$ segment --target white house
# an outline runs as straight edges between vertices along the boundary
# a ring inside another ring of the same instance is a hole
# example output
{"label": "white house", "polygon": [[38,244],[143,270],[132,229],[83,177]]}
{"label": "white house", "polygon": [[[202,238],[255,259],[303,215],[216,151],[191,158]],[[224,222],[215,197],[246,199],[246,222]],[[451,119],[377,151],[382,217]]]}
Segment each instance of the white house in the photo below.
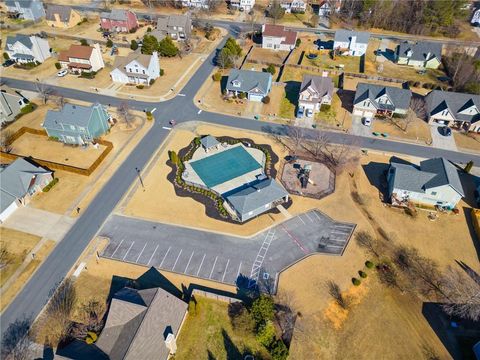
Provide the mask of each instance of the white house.
{"label": "white house", "polygon": [[176,2],[181,4],[182,7],[196,8],[199,9],[209,9],[209,0],[176,0]]}
{"label": "white house", "polygon": [[339,12],[341,8],[341,0],[323,0],[319,2],[318,11],[318,15],[322,17],[326,17],[332,13],[333,11],[335,12]]}
{"label": "white house", "polygon": [[14,36],[8,36],[6,42],[5,51],[9,56],[12,59],[20,63],[37,62],[41,63],[51,56],[50,47],[48,41],[37,36],[30,36],[18,34]]}
{"label": "white house", "polygon": [[58,59],[62,67],[76,73],[97,71],[105,67],[99,44],[95,42],[94,46],[71,45],[69,49],[60,53]]}
{"label": "white house", "polygon": [[301,0],[285,0],[280,3],[280,6],[284,9],[286,13],[304,13],[306,10],[307,4],[305,1]]}
{"label": "white house", "polygon": [[409,204],[435,206],[448,209],[453,209],[464,196],[464,191],[457,170],[454,165],[444,158],[437,158],[421,161],[419,166],[408,163],[400,159],[392,158],[390,161],[390,166],[387,176],[389,196],[391,201],[395,205],[404,206]]}
{"label": "white house", "polygon": [[345,30],[342,29],[335,31],[334,44],[333,49],[339,51],[341,55],[360,56],[364,55],[367,49],[370,35],[368,32],[361,32]]}
{"label": "white house", "polygon": [[154,51],[152,55],[147,55],[133,52],[126,56],[116,56],[114,64],[114,69],[110,73],[112,81],[122,83],[150,85],[152,80],[156,80],[160,75],[160,69],[158,53]]}
{"label": "white house", "polygon": [[471,21],[471,24],[474,26],[480,26],[480,9],[477,9],[473,14]]}
{"label": "white house", "polygon": [[255,4],[255,0],[231,0],[230,2],[230,6],[233,8],[235,8],[243,10],[247,12],[250,12],[253,8]]}
{"label": "white house", "polygon": [[289,51],[295,48],[297,37],[297,32],[285,29],[285,26],[265,24],[262,27],[262,48],[274,50],[279,51]]}
{"label": "white house", "polygon": [[322,105],[331,105],[332,98],[334,89],[334,85],[332,79],[324,74],[324,76],[304,75],[302,83],[300,87],[298,105],[297,117],[302,117],[305,115],[308,117],[313,117],[315,113],[320,112]]}

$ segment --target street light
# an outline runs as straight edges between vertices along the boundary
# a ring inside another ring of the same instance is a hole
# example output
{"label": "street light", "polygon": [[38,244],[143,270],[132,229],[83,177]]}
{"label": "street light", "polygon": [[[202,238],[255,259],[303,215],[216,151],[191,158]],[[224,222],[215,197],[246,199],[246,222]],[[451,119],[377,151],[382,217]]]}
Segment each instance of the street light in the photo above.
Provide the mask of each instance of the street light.
{"label": "street light", "polygon": [[137,173],[139,180],[143,189],[143,191],[145,191],[145,187],[140,173],[140,169],[136,167],[135,169]]}

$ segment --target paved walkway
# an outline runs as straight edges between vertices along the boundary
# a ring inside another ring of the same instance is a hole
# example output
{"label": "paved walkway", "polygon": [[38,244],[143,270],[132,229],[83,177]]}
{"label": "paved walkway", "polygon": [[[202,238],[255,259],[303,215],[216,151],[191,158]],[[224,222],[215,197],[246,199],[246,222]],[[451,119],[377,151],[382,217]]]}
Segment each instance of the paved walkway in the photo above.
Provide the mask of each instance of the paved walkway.
{"label": "paved walkway", "polygon": [[103,252],[102,257],[148,266],[153,266],[160,269],[237,286],[246,286],[258,283],[262,284],[267,280],[274,280],[272,291],[276,289],[276,280],[281,271],[305,257],[316,253],[335,255],[342,255],[356,225],[336,222],[315,209],[292,218],[250,238],[243,238],[176,226],[117,215],[112,215],[100,232],[100,236],[109,238],[110,242]]}

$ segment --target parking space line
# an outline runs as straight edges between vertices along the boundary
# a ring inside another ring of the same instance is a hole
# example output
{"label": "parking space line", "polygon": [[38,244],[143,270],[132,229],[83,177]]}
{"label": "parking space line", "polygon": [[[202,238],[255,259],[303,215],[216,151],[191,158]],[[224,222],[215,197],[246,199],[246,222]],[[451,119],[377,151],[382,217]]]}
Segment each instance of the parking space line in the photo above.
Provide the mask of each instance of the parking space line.
{"label": "parking space line", "polygon": [[171,248],[171,246],[170,246],[167,251],[163,258],[161,263],[160,263],[159,267],[162,267],[163,263],[166,258],[166,257],[168,254]]}
{"label": "parking space line", "polygon": [[298,215],[297,218],[305,225],[306,224],[304,220],[302,219],[300,215]]}
{"label": "parking space line", "polygon": [[226,274],[230,259],[228,259],[227,264],[226,264],[222,279],[222,282],[224,282],[224,279]]}
{"label": "parking space line", "polygon": [[148,243],[149,242],[145,243],[145,244],[142,250],[137,258],[135,262],[138,263],[138,261],[140,257],[145,249]]}
{"label": "parking space line", "polygon": [[116,252],[120,247],[122,244],[124,240],[123,238],[120,243],[118,245],[114,252],[112,253],[111,258],[113,258]]}
{"label": "parking space line", "polygon": [[213,273],[218,257],[219,256],[216,256],[213,267],[212,268],[209,278],[210,280],[211,278]]}
{"label": "parking space line", "polygon": [[160,245],[157,245],[148,262],[147,265],[149,265],[153,258],[159,246]]}
{"label": "parking space line", "polygon": [[174,264],[172,268],[172,272],[173,271],[176,265],[183,250],[184,249],[181,249]]}
{"label": "parking space line", "polygon": [[237,275],[235,280],[237,280],[240,274],[240,273],[242,262],[241,260],[238,268]]}
{"label": "parking space line", "polygon": [[198,277],[200,271],[203,264],[204,260],[206,256],[206,255],[205,253],[203,257],[200,265],[196,275]]}
{"label": "parking space line", "polygon": [[122,260],[126,260],[125,259],[132,247],[135,242],[136,241],[133,241],[128,250],[124,256]]}
{"label": "parking space line", "polygon": [[194,254],[194,251],[192,251],[192,253],[186,266],[186,267],[184,272],[186,275],[188,267]]}
{"label": "parking space line", "polygon": [[318,215],[316,211],[312,211],[313,213],[317,218],[317,219],[321,221],[322,220],[319,215]]}
{"label": "parking space line", "polygon": [[308,215],[308,213],[304,213],[303,215],[304,215],[312,222],[313,222],[312,217],[311,219]]}

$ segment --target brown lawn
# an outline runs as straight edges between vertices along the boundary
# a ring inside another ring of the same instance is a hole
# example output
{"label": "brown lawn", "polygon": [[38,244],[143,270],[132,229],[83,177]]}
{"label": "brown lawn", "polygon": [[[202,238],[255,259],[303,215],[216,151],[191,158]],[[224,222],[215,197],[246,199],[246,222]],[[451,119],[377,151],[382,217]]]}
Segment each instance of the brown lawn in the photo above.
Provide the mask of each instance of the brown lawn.
{"label": "brown lawn", "polygon": [[277,51],[255,47],[250,54],[250,55],[249,59],[255,61],[261,61],[270,63],[275,64],[282,64],[289,52],[287,51]]}
{"label": "brown lawn", "polygon": [[401,119],[393,118],[384,120],[380,119],[375,119],[373,123],[372,131],[382,133],[386,133],[390,136],[412,140],[418,141],[429,144],[431,143],[431,137],[430,126],[424,121],[418,118],[408,125],[405,131],[405,125]]}
{"label": "brown lawn", "polygon": [[457,147],[461,149],[464,149],[472,151],[480,151],[480,136],[479,134],[471,133],[467,133],[467,134],[454,131],[453,134]]}

